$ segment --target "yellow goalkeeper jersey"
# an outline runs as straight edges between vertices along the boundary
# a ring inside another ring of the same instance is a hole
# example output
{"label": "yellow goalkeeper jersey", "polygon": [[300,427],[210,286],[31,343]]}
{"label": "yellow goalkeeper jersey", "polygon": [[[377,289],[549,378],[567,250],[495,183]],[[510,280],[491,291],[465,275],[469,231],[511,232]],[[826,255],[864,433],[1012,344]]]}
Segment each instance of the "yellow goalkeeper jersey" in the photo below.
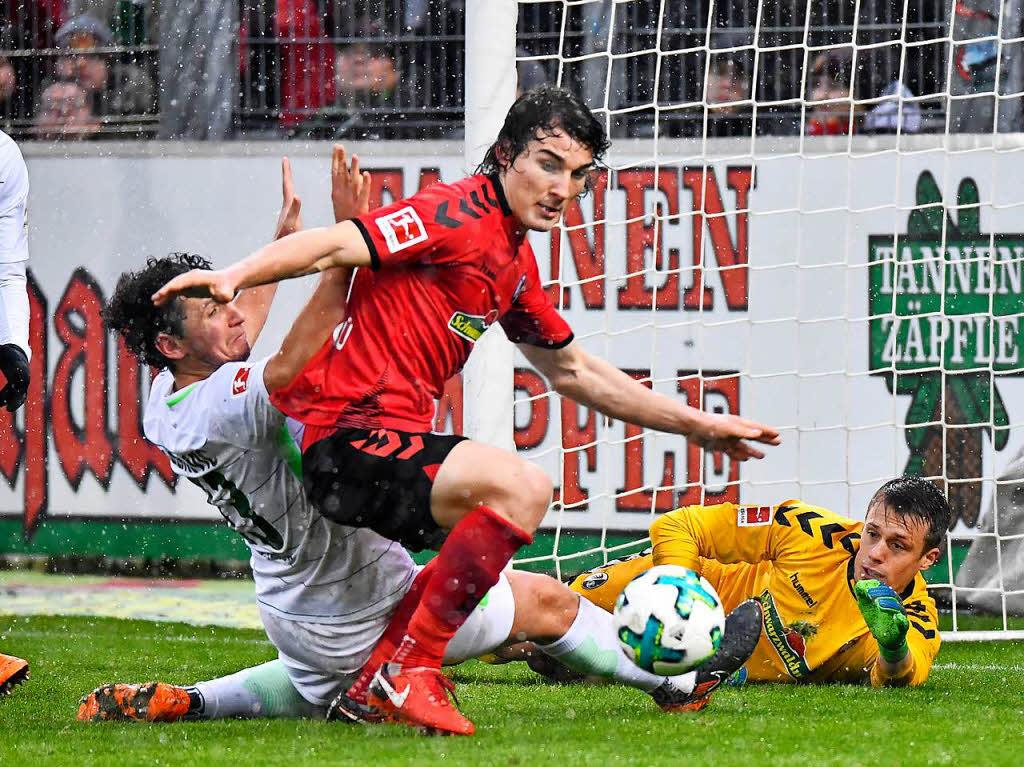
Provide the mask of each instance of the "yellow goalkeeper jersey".
{"label": "yellow goalkeeper jersey", "polygon": [[854,556],[859,546],[862,523],[840,516],[824,508],[792,500],[775,507],[726,505],[684,507],[659,517],[651,527],[653,549],[584,573],[573,581],[570,588],[610,612],[618,595],[630,580],[653,565],[678,564],[700,573],[717,589],[727,613],[746,599],[757,598],[765,611],[762,636],[746,667],[750,681],[795,682],[860,682],[869,678],[876,687],[885,684],[919,685],[925,681],[940,644],[935,603],[929,595],[920,573],[901,595],[911,626],[907,639],[913,661],[899,678],[885,678],[876,664],[879,650],[858,608],[852,589]]}

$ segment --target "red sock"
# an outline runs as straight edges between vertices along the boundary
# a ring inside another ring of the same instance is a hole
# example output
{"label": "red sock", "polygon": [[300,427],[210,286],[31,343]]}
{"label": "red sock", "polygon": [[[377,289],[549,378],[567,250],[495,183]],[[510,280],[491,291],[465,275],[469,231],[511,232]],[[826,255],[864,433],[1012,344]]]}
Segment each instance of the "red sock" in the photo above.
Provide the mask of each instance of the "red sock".
{"label": "red sock", "polygon": [[380,666],[394,655],[407,631],[410,620],[434,571],[434,560],[427,564],[417,575],[410,588],[397,607],[388,625],[370,656],[362,668],[359,676],[347,692],[348,696],[362,703],[366,703],[366,693],[374,675]]}
{"label": "red sock", "polygon": [[409,623],[408,632],[391,661],[405,668],[419,667],[440,668],[448,642],[491,587],[495,585],[503,569],[518,549],[532,541],[532,536],[503,518],[482,504],[461,519],[450,532],[434,561],[434,571],[424,590],[423,596]]}

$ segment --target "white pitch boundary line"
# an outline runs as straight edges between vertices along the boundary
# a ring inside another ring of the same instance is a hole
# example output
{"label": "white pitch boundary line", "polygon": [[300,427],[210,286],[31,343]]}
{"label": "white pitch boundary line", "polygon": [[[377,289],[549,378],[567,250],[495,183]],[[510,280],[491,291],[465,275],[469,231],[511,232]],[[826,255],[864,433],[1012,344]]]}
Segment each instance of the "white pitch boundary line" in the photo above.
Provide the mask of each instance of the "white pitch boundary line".
{"label": "white pitch boundary line", "polygon": [[934,664],[932,668],[936,670],[982,671],[1005,672],[1024,673],[1024,666],[1018,665],[1006,666],[978,664],[963,664],[952,662],[954,663]]}
{"label": "white pitch boundary line", "polygon": [[[237,643],[251,645],[266,645],[270,650],[274,648],[268,639],[259,639],[239,637],[218,637],[214,639],[209,637],[187,636],[169,636],[165,635],[158,637],[158,641],[187,642],[208,642],[212,641]],[[16,638],[26,637],[31,638],[51,638],[58,632],[34,631],[23,631],[13,628],[2,632],[2,636]],[[197,629],[205,627],[196,626]]]}

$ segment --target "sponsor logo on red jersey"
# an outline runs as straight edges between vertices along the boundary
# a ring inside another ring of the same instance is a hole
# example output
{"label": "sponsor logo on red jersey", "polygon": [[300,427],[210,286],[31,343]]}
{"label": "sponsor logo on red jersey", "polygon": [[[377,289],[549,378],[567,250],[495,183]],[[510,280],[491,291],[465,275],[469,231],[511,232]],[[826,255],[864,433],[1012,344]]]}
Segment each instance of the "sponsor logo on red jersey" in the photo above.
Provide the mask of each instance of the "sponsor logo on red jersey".
{"label": "sponsor logo on red jersey", "polygon": [[480,338],[487,329],[497,318],[498,314],[496,310],[492,310],[487,316],[473,315],[458,311],[454,312],[450,318],[448,326],[454,333],[467,340],[474,343]]}
{"label": "sponsor logo on red jersey", "polygon": [[243,394],[247,391],[250,372],[251,368],[245,367],[238,370],[232,382],[231,389],[231,393],[234,398]]}
{"label": "sponsor logo on red jersey", "polygon": [[394,253],[427,239],[428,235],[422,222],[414,208],[407,206],[377,219],[376,223],[385,239],[390,252]]}
{"label": "sponsor logo on red jersey", "polygon": [[773,507],[761,507],[745,506],[738,508],[738,513],[737,526],[762,526],[771,524]]}

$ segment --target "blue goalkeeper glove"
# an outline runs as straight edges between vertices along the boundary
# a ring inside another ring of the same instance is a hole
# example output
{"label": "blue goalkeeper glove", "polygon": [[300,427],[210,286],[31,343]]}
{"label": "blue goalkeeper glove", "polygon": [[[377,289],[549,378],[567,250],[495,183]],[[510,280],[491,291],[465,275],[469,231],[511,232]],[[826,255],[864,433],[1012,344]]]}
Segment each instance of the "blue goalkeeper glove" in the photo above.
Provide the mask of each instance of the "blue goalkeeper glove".
{"label": "blue goalkeeper glove", "polygon": [[899,595],[888,585],[872,579],[858,581],[854,586],[854,591],[860,611],[871,633],[877,641],[881,657],[891,663],[898,663],[905,658],[909,650],[906,638],[909,627],[909,621]]}

